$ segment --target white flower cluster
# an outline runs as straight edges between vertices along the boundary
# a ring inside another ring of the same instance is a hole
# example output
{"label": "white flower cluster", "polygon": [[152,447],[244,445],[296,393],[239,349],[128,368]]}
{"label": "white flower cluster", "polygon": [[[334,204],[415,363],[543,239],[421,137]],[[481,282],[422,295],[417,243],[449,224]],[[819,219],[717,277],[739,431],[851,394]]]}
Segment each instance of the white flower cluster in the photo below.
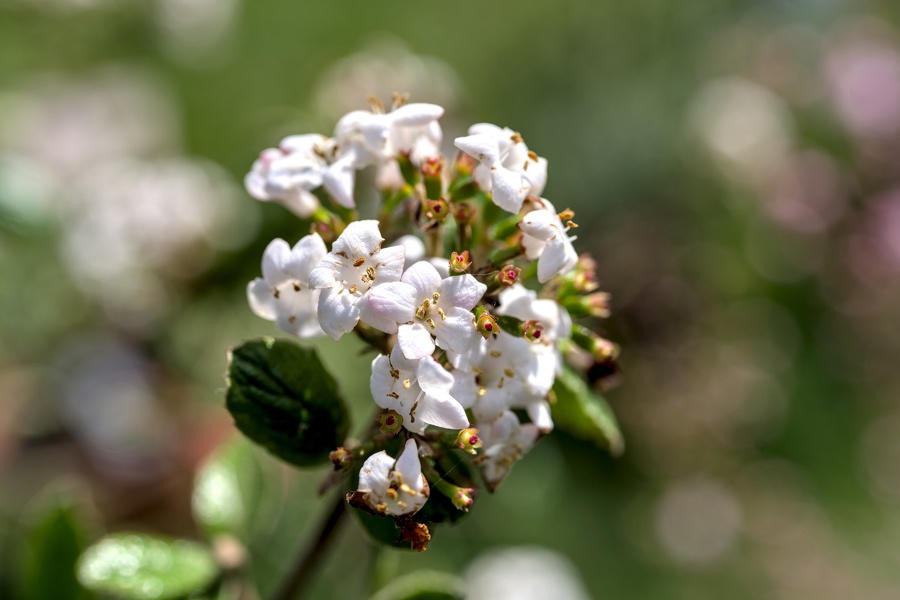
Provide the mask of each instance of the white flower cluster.
{"label": "white flower cluster", "polygon": [[[333,138],[316,135],[291,136],[261,155],[246,178],[247,190],[258,199],[280,201],[297,214],[325,227],[300,239],[293,248],[279,238],[269,244],[262,259],[262,275],[247,286],[251,309],[283,331],[305,339],[326,334],[336,340],[353,331],[368,341],[381,335],[380,353],[372,362],[370,389],[376,405],[397,415],[408,440],[396,461],[383,450],[367,456],[360,473],[359,490],[373,512],[409,516],[421,508],[430,493],[418,454],[439,429],[459,431],[477,457],[487,487],[493,491],[513,465],[553,425],[548,398],[562,367],[561,343],[572,336],[572,320],[552,290],[540,294],[519,283],[519,279],[544,284],[572,272],[578,260],[567,232],[574,226],[571,210],[559,214],[550,202],[540,197],[547,179],[547,161],[528,149],[518,132],[488,124],[476,124],[454,143],[462,151],[451,164],[440,155],[442,107],[430,104],[406,104],[387,113],[354,111],[339,120]],[[342,216],[355,207],[354,188],[357,170],[373,167],[404,172],[407,204],[386,206],[377,220],[357,220],[353,210],[346,226],[322,203],[329,197]],[[513,229],[494,240],[488,226],[513,219]],[[467,488],[455,488],[453,502],[463,509],[472,501]],[[405,229],[406,234],[387,245],[381,232]],[[470,203],[490,219],[473,218]],[[456,191],[468,185],[471,195],[460,197]],[[328,250],[326,232],[337,234]]]}

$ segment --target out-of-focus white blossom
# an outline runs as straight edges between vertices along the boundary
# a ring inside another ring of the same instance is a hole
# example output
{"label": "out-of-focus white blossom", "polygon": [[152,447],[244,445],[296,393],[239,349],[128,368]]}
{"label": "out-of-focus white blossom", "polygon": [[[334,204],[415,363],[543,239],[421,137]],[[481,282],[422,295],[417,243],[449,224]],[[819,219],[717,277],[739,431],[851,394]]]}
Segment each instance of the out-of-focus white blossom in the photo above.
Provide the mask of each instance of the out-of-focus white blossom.
{"label": "out-of-focus white blossom", "polygon": [[491,192],[494,203],[505,210],[514,213],[519,211],[525,198],[530,195],[539,196],[545,187],[547,176],[547,161],[529,150],[519,134],[508,128],[503,128],[487,123],[480,123],[470,127],[468,136],[455,138],[454,145],[480,162],[472,175],[483,190]]}
{"label": "out-of-focus white blossom", "polygon": [[428,498],[430,490],[421,470],[416,442],[408,439],[399,457],[395,460],[384,451],[377,452],[367,459],[360,470],[358,491],[363,493],[366,501],[373,510],[379,513],[397,516],[414,514],[424,505]]}
{"label": "out-of-focus white blossom", "polygon": [[382,113],[360,110],[350,112],[337,122],[334,137],[343,154],[353,156],[353,167],[359,169],[371,165],[378,165],[389,159],[395,158],[401,153],[408,154],[416,165],[425,158],[438,155],[442,134],[438,119],[443,115],[444,109],[438,105],[423,103],[413,103],[401,106],[388,113]]}
{"label": "out-of-focus white blossom", "polygon": [[248,284],[247,295],[252,311],[264,319],[274,321],[279,329],[302,338],[316,337],[323,334],[318,322],[317,308],[320,290],[310,287],[308,279],[311,271],[327,253],[325,243],[318,234],[314,233],[301,238],[292,249],[283,239],[275,239],[267,246],[262,259],[263,278],[257,278]]}
{"label": "out-of-focus white blossom", "polygon": [[383,240],[376,220],[364,220],[350,223],[334,243],[332,249],[312,271],[309,277],[310,286],[322,290],[318,307],[320,327],[336,341],[344,334],[352,331],[360,319],[367,324],[389,333],[396,332],[396,323],[372,312],[366,296],[372,287],[385,283],[398,281],[402,273],[405,250],[403,246],[382,248]]}

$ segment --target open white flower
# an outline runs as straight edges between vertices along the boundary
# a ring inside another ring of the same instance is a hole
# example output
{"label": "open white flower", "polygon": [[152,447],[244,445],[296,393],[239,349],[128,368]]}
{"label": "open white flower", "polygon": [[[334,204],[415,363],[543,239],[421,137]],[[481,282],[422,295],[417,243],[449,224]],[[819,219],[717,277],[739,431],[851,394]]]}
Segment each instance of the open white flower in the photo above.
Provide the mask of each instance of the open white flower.
{"label": "open white flower", "polygon": [[459,149],[480,161],[473,174],[476,182],[483,190],[491,192],[494,203],[505,210],[516,214],[520,210],[524,199],[530,195],[539,196],[545,187],[547,176],[547,161],[528,149],[520,135],[508,128],[503,128],[487,123],[479,123],[470,127],[468,136],[456,138],[454,142]]}
{"label": "open white flower", "polygon": [[394,410],[403,417],[403,425],[411,432],[422,434],[428,425],[457,430],[467,428],[469,424],[463,407],[449,394],[454,382],[453,376],[438,363],[429,356],[413,361],[405,360],[395,347],[390,356],[380,355],[373,360],[370,389],[376,403],[382,408]]}
{"label": "open white flower", "polygon": [[430,489],[421,471],[416,442],[410,438],[406,443],[404,449],[396,461],[383,450],[368,457],[360,471],[358,491],[363,493],[367,503],[376,512],[395,516],[412,514],[418,511],[428,499]]}
{"label": "open white flower", "polygon": [[309,282],[311,286],[322,290],[318,306],[319,324],[326,333],[336,340],[353,329],[360,320],[387,333],[396,333],[396,323],[373,313],[365,297],[374,286],[399,280],[404,264],[405,247],[399,246],[382,248],[383,240],[376,220],[364,220],[350,223],[334,243],[331,250],[310,273]]}
{"label": "open white flower", "polygon": [[438,155],[442,134],[438,119],[444,114],[444,109],[438,105],[423,103],[413,103],[401,106],[389,113],[376,113],[362,110],[352,111],[340,119],[335,128],[335,137],[343,152],[354,155],[354,167],[359,169],[372,165],[378,165],[389,159],[394,158],[400,153],[410,154],[414,162],[430,156]]}
{"label": "open white flower", "polygon": [[486,291],[486,286],[470,275],[465,275],[441,278],[435,267],[427,261],[420,261],[405,271],[400,282],[382,284],[369,294],[368,301],[374,314],[391,322],[394,327],[399,323],[398,344],[406,359],[418,359],[429,355],[435,350],[435,343],[442,348],[456,352],[464,352],[475,342],[478,335],[474,325],[471,311]]}
{"label": "open white flower", "polygon": [[448,353],[454,368],[453,374],[455,382],[450,394],[466,408],[472,408],[477,422],[491,422],[507,410],[514,407],[525,408],[532,421],[544,432],[553,429],[547,397],[555,379],[557,366],[555,354],[523,338],[500,332],[494,339],[481,339],[468,351],[462,354]]}
{"label": "open white flower", "polygon": [[535,291],[526,288],[519,283],[504,289],[499,295],[498,299],[500,304],[495,311],[498,315],[511,316],[525,321],[534,320],[541,322],[542,334],[539,340],[532,341],[532,352],[538,353],[543,352],[551,354],[555,361],[555,371],[557,375],[562,372],[563,363],[562,354],[557,343],[560,339],[567,339],[571,337],[572,329],[572,320],[567,311],[558,303],[549,299],[538,299]]}
{"label": "open white flower", "polygon": [[534,445],[540,434],[539,428],[531,423],[521,424],[515,414],[510,411],[505,411],[493,421],[487,424],[478,422],[479,433],[484,443],[483,449],[475,462],[481,466],[483,477],[489,489],[493,491],[508,474],[514,463],[518,460]]}
{"label": "open white flower", "polygon": [[274,321],[279,329],[302,338],[315,337],[324,334],[318,323],[317,310],[320,292],[309,285],[309,275],[315,265],[328,253],[321,236],[314,233],[300,239],[292,250],[283,239],[275,239],[267,246],[262,259],[263,278],[257,278],[248,284],[247,291],[248,301],[254,313],[265,319]]}
{"label": "open white flower", "polygon": [[298,215],[305,218],[311,215],[319,205],[319,201],[310,191],[322,186],[338,204],[350,208],[355,206],[353,191],[355,175],[350,158],[339,156],[334,141],[319,134],[307,134],[286,137],[281,141],[278,148],[271,148],[262,152],[245,178],[245,185],[251,196],[260,200],[278,200]]}
{"label": "open white flower", "polygon": [[[519,224],[519,228],[523,234],[521,242],[527,258],[538,259],[538,281],[544,283],[556,275],[564,274],[574,268],[579,258],[572,244],[575,238],[567,235],[569,228],[575,225],[569,221],[564,226],[561,217],[549,201],[537,198],[533,200],[540,208],[525,214]],[[562,215],[571,219],[571,213]]]}

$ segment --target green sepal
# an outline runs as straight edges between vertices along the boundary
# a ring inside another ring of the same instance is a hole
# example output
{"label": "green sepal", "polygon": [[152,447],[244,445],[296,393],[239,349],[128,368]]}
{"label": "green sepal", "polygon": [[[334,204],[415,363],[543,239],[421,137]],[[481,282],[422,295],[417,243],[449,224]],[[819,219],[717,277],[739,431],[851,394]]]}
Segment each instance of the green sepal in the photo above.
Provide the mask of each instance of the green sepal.
{"label": "green sepal", "polygon": [[228,383],[226,406],[232,415],[239,430],[252,440],[286,462],[303,467],[327,462],[329,452],[342,444],[349,428],[349,412],[339,393],[336,381],[326,370],[313,349],[301,347],[286,341],[268,338],[247,342],[231,350],[227,375]]}
{"label": "green sepal", "polygon": [[572,435],[595,443],[617,457],[624,451],[624,440],[612,410],[604,398],[590,389],[586,382],[571,369],[565,368],[555,381],[553,388],[557,401],[551,405],[552,417],[556,427]]}

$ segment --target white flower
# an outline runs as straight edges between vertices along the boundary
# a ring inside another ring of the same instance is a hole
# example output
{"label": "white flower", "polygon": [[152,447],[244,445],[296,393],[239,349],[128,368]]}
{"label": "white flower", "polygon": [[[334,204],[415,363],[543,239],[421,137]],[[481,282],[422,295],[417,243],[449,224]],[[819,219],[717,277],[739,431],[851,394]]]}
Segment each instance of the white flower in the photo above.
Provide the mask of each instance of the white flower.
{"label": "white flower", "polygon": [[567,311],[556,301],[548,299],[538,299],[535,291],[526,288],[519,283],[504,289],[498,296],[499,304],[495,312],[499,315],[515,317],[524,321],[535,320],[539,321],[543,329],[540,339],[532,342],[532,352],[538,353],[543,352],[551,354],[554,358],[556,376],[562,372],[563,362],[562,355],[557,343],[558,340],[571,338],[572,321]]}
{"label": "white flower", "polygon": [[405,271],[400,282],[386,283],[371,291],[368,301],[374,314],[390,321],[395,326],[401,324],[398,330],[398,344],[404,356],[409,359],[417,359],[431,354],[435,348],[435,341],[442,348],[456,352],[465,352],[478,337],[471,311],[486,291],[486,286],[470,275],[453,276],[442,279],[433,265],[426,261],[420,261]]}
{"label": "white flower", "polygon": [[546,183],[547,175],[547,161],[529,150],[519,134],[508,128],[501,128],[493,124],[481,123],[470,127],[468,136],[457,138],[454,142],[457,147],[480,162],[473,174],[476,182],[484,191],[491,191],[494,203],[505,210],[514,213],[519,211],[525,198],[530,195],[540,196]]}
{"label": "white flower", "polygon": [[388,333],[396,333],[396,323],[371,312],[366,296],[371,287],[388,282],[397,282],[402,272],[405,250],[403,246],[382,248],[383,239],[376,220],[364,220],[350,223],[334,243],[332,249],[310,273],[309,282],[311,286],[322,290],[318,306],[319,323],[322,329],[335,340],[353,330],[359,320]]}
{"label": "white flower", "polygon": [[372,509],[379,513],[397,516],[416,513],[428,499],[430,489],[421,471],[416,442],[410,438],[406,443],[404,449],[396,461],[383,451],[371,455],[365,462],[360,470],[358,491],[363,493],[366,501]]}
{"label": "white flower", "polygon": [[525,408],[532,421],[544,432],[553,428],[547,398],[556,376],[556,354],[523,338],[500,332],[494,339],[481,339],[468,351],[462,354],[448,353],[454,369],[452,373],[455,381],[451,393],[465,408],[471,408],[478,422],[491,422],[510,408],[518,407]]}
{"label": "white flower", "polygon": [[572,244],[575,237],[569,237],[566,232],[574,225],[569,222],[564,226],[552,203],[544,199],[534,199],[540,209],[529,212],[523,216],[519,224],[519,228],[523,234],[521,242],[527,258],[538,259],[538,281],[544,283],[553,277],[570,271],[577,263],[578,257]]}
{"label": "white flower", "polygon": [[404,270],[409,268],[413,264],[423,259],[426,253],[426,249],[423,241],[418,237],[411,234],[400,236],[391,246],[403,246],[405,250]]}
{"label": "white flower", "polygon": [[478,423],[479,433],[484,443],[484,447],[475,462],[481,466],[483,477],[489,489],[493,491],[508,474],[514,463],[518,460],[534,445],[540,434],[539,428],[534,423],[521,424],[515,414],[510,411],[506,411],[488,424]]}
{"label": "white flower", "polygon": [[422,434],[427,425],[459,430],[470,426],[462,405],[449,394],[454,382],[453,376],[429,356],[413,361],[404,360],[396,345],[390,356],[381,355],[373,360],[370,389],[376,403],[382,408],[394,410],[403,417],[403,425],[411,432]]}
{"label": "white flower", "polygon": [[292,250],[283,239],[275,239],[267,246],[262,259],[263,278],[257,278],[248,284],[247,291],[248,301],[254,313],[265,319],[274,321],[279,329],[302,338],[309,338],[322,335],[317,316],[317,307],[320,291],[309,286],[310,271],[328,252],[319,234],[313,233],[300,239]]}
{"label": "white flower", "polygon": [[353,195],[355,172],[351,165],[351,157],[341,157],[336,154],[337,150],[334,141],[317,134],[288,136],[281,141],[278,148],[271,148],[263,151],[245,178],[245,185],[251,196],[260,200],[278,200],[298,215],[305,218],[311,215],[319,205],[318,199],[310,192],[323,185],[337,204],[350,208],[355,206]]}
{"label": "white flower", "polygon": [[353,167],[358,169],[383,163],[401,153],[410,154],[415,163],[427,157],[439,154],[438,148],[443,137],[438,120],[444,114],[444,109],[438,105],[422,103],[405,104],[389,113],[384,114],[361,110],[353,111],[341,118],[335,127],[335,137],[343,152],[354,155]]}

